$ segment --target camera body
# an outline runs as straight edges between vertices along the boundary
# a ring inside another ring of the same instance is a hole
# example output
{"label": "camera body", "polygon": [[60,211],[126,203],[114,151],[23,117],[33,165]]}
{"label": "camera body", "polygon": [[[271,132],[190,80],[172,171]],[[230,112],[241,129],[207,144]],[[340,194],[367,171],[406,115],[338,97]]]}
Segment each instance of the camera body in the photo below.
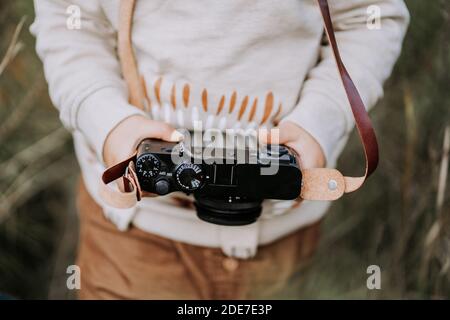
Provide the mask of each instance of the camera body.
{"label": "camera body", "polygon": [[291,200],[299,197],[301,186],[302,174],[300,170],[296,153],[289,147],[281,145],[269,145],[262,150],[246,147],[221,147],[210,150],[202,146],[197,148],[194,144],[183,142],[175,143],[152,139],[146,139],[139,144],[136,163],[136,172],[142,189],[148,192],[163,195],[178,191],[194,195],[198,217],[205,221],[222,225],[243,225],[255,222],[261,213],[263,199],[270,199]]}

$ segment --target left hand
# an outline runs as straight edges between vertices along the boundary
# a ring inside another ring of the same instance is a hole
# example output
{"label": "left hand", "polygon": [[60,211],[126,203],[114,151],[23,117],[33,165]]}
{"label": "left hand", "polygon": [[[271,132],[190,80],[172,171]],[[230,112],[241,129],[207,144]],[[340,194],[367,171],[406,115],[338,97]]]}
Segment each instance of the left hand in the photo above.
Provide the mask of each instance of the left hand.
{"label": "left hand", "polygon": [[263,134],[264,132],[260,131],[259,138],[262,143],[269,143],[273,142],[286,145],[294,149],[299,154],[300,158],[299,160],[301,168],[307,169],[312,168],[320,168],[324,167],[326,162],[324,153],[321,147],[314,137],[301,127],[289,121],[285,121],[275,128],[279,130],[279,141],[274,140],[275,138],[270,136],[270,129],[267,133],[269,134]]}

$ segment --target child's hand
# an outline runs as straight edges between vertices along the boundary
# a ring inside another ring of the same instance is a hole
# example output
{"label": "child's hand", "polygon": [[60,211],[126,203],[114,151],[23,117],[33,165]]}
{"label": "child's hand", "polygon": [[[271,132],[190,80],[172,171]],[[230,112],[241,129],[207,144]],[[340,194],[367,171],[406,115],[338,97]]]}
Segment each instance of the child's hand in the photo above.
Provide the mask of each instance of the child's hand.
{"label": "child's hand", "polygon": [[[300,157],[301,168],[320,168],[325,166],[325,157],[321,147],[318,143],[306,130],[289,121],[281,123],[277,128],[279,129],[279,141],[273,141],[275,142],[286,145],[296,150]],[[268,135],[260,133],[259,137],[261,142],[266,143],[271,143],[270,130]]]}
{"label": "child's hand", "polygon": [[107,166],[113,165],[125,159],[133,154],[139,142],[146,138],[150,138],[161,139],[167,141],[176,142],[183,139],[183,135],[177,131],[171,126],[163,122],[152,120],[140,115],[136,115],[127,118],[118,124],[109,134],[105,142],[103,153],[104,160]]}

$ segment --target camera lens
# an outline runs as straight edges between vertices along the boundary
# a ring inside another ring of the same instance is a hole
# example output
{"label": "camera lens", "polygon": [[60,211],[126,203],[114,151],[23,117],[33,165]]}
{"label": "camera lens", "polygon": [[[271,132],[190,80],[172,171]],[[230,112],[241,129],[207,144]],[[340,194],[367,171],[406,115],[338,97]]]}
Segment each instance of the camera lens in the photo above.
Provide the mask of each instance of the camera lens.
{"label": "camera lens", "polygon": [[197,216],[204,221],[215,224],[229,226],[236,226],[247,225],[255,222],[261,214],[262,208],[262,200],[254,200],[228,199],[228,200],[195,196],[195,204],[197,212]]}

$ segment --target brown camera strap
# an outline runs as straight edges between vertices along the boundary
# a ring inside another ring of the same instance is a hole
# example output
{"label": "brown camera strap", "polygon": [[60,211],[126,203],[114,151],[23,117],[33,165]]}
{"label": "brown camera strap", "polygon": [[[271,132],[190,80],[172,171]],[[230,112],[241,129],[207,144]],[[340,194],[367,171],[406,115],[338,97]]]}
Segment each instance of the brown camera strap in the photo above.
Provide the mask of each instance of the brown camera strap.
{"label": "brown camera strap", "polygon": [[[339,198],[345,193],[352,192],[361,187],[364,182],[376,169],[378,162],[378,143],[371,122],[363,101],[341,58],[337,43],[327,0],[317,0],[324,22],[325,30],[334,55],[340,76],[354,117],[359,136],[363,146],[365,157],[365,175],[358,177],[352,177],[344,176],[336,169],[323,168],[303,169],[303,181],[301,193],[301,198],[308,200],[335,200]],[[136,0],[121,0],[118,39],[118,52],[124,78],[128,86],[130,103],[143,110],[144,108],[143,80],[139,74],[132,46],[132,23]],[[102,197],[110,204],[119,207],[132,207],[140,197],[139,186],[133,170],[128,167],[135,159],[135,154],[128,159],[106,170],[103,175],[101,190]],[[126,192],[116,192],[105,185],[113,181],[123,176]]]}

